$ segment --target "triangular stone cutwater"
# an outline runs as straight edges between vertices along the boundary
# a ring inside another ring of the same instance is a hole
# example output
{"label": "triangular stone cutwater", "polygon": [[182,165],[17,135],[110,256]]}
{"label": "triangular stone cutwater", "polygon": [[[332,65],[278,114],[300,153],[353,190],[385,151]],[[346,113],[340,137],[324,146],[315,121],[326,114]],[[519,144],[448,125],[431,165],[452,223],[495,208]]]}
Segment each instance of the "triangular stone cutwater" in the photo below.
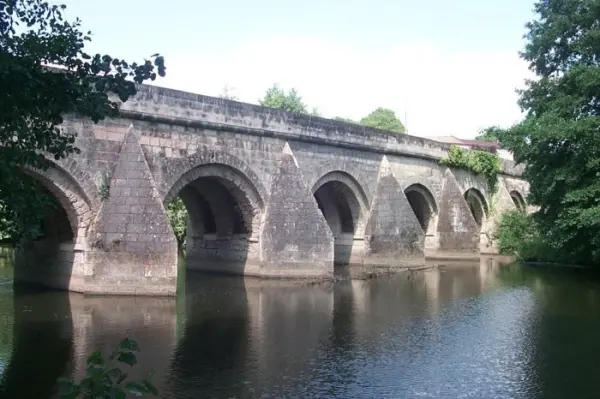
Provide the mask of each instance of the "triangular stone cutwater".
{"label": "triangular stone cutwater", "polygon": [[[169,220],[156,188],[153,178],[138,139],[131,125],[125,135],[110,181],[109,196],[103,201],[96,223],[96,230],[102,238],[102,250],[107,254],[127,254],[125,255],[108,257],[101,263],[95,264],[95,275],[138,275],[142,273],[147,276],[158,277],[175,276],[177,257],[177,243]],[[139,264],[144,263],[144,270],[140,270]],[[122,261],[131,258],[130,262]]]}
{"label": "triangular stone cutwater", "polygon": [[281,153],[281,159],[272,179],[269,198],[265,211],[263,228],[261,234],[261,259],[264,267],[280,268],[284,267],[309,268],[317,268],[322,269],[322,274],[329,274],[333,272],[333,235],[324,217],[319,209],[316,201],[304,178],[289,144],[286,142]]}
{"label": "triangular stone cutwater", "polygon": [[437,230],[439,242],[439,249],[443,251],[458,251],[477,252],[479,249],[479,239],[480,229],[472,214],[453,173],[447,168],[444,175],[444,180],[439,208],[438,225]]}
{"label": "triangular stone cutwater", "polygon": [[375,191],[367,224],[365,237],[367,248],[365,255],[365,263],[371,263],[384,266],[400,266],[407,261],[424,261],[424,245],[425,235],[415,214],[403,190],[395,176],[387,156],[383,156],[381,163]]}

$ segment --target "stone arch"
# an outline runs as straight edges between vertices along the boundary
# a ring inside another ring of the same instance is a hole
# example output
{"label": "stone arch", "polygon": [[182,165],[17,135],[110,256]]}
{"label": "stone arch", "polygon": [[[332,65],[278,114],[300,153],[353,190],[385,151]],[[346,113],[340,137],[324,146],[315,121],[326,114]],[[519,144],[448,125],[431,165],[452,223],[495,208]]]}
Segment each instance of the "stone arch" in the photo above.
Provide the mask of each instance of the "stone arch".
{"label": "stone arch", "polygon": [[489,214],[489,208],[486,200],[484,195],[479,189],[475,188],[470,188],[465,191],[463,196],[476,222],[480,229],[481,229],[485,222]]}
{"label": "stone arch", "polygon": [[214,164],[227,166],[236,171],[246,180],[252,184],[263,204],[268,198],[267,192],[261,180],[255,172],[243,161],[237,157],[218,149],[201,146],[197,152],[184,159],[178,160],[172,160],[162,165],[163,184],[162,185],[163,201],[167,202],[175,197],[178,192],[185,186],[183,176],[202,166]]}
{"label": "stone arch", "polygon": [[259,239],[265,201],[262,187],[254,174],[247,175],[245,171],[230,165],[214,161],[201,164],[204,157],[193,157],[195,166],[178,175],[178,179],[170,186],[164,197],[165,204],[179,195],[185,205],[188,217],[185,238],[186,263],[188,268],[205,271],[240,274],[256,274],[255,268],[259,266]]}
{"label": "stone arch", "polygon": [[521,211],[525,211],[527,206],[526,202],[524,198],[520,192],[516,190],[512,190],[511,192],[510,190],[510,195],[517,209]]}
{"label": "stone arch", "polygon": [[[182,198],[184,202],[195,210],[204,214],[207,212],[207,202],[210,206],[214,219],[234,217],[230,221],[234,224],[240,221],[234,218],[239,215],[244,225],[245,233],[252,237],[258,237],[261,219],[264,208],[264,200],[257,188],[243,172],[228,165],[217,163],[211,163],[198,166],[181,175],[179,179],[165,195],[164,202],[166,203],[182,193]],[[226,235],[236,232],[220,230],[215,233]],[[227,215],[232,209],[237,214],[233,215]],[[210,187],[203,187],[202,183],[206,184]],[[231,200],[235,200],[235,204],[230,204]],[[226,205],[231,205],[228,210]]]}
{"label": "stone arch", "polygon": [[52,163],[48,168],[44,170],[36,168],[25,167],[24,172],[38,182],[50,193],[57,199],[66,214],[73,234],[73,238],[75,249],[83,250],[86,244],[85,240],[87,232],[94,216],[92,202],[81,187],[75,178],[67,171],[61,168],[58,164]]}
{"label": "stone arch", "polygon": [[[356,179],[346,172],[340,171],[332,171],[322,176],[312,187],[312,192],[318,202],[320,207],[327,205],[318,198],[317,192],[325,188],[325,194],[329,194],[341,209],[346,215],[351,217],[351,223],[347,220],[339,222],[347,227],[352,226],[352,233],[358,238],[364,237],[367,213],[369,209],[369,205],[367,197],[363,189]],[[335,205],[331,203],[328,205]]]}
{"label": "stone arch", "polygon": [[313,185],[312,190],[315,199],[329,226],[334,238],[334,263],[340,265],[347,265],[361,262],[364,251],[364,241],[366,222],[369,206],[367,198],[364,191],[360,185],[350,174],[340,171],[333,171],[324,175]]}
{"label": "stone arch", "polygon": [[438,212],[438,207],[432,192],[424,185],[420,183],[415,183],[407,187],[404,191],[408,201],[425,234],[431,233],[435,231],[435,222]]}
{"label": "stone arch", "polygon": [[87,248],[87,234],[93,219],[93,214],[91,202],[75,178],[63,169],[53,163],[48,168],[43,170],[27,167],[23,168],[24,173],[39,183],[42,188],[56,199],[60,206],[47,208],[42,223],[42,235],[32,240],[24,240],[15,249],[15,281],[26,283],[35,283],[55,288],[82,291],[84,287],[85,263],[85,255]]}
{"label": "stone arch", "polygon": [[49,159],[50,164],[54,167],[69,175],[76,184],[81,193],[92,209],[96,209],[99,207],[101,200],[95,180],[91,174],[79,165],[75,158],[71,157],[67,157],[59,160]]}

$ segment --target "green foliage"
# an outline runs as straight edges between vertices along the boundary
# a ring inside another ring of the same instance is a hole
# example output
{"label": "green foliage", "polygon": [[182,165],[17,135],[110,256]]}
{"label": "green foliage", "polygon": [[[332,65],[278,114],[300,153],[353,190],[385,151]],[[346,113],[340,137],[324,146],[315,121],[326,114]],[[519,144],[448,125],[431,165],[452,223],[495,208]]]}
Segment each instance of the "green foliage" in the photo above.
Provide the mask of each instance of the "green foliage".
{"label": "green foliage", "polygon": [[457,146],[451,146],[449,150],[448,155],[440,160],[441,165],[463,169],[485,176],[487,181],[490,194],[495,194],[498,186],[498,176],[501,171],[501,161],[498,155],[486,151],[474,150],[467,150]]}
{"label": "green foliage", "polygon": [[526,257],[525,255],[534,244],[534,242],[538,237],[538,231],[532,216],[520,211],[513,211],[502,214],[495,236],[498,241],[498,248],[501,253],[507,255],[516,255],[521,258]]}
{"label": "green foliage", "polygon": [[182,246],[186,237],[187,221],[188,215],[187,210],[181,198],[177,197],[171,201],[167,204],[167,215],[171,222],[172,227],[175,233],[178,243],[180,247]]}
{"label": "green foliage", "polygon": [[537,79],[528,81],[525,89],[520,92],[519,104],[526,113],[526,118],[520,123],[512,127],[501,139],[502,145],[513,152],[516,161],[525,164],[524,176],[530,183],[529,203],[539,206],[536,219],[548,245],[556,250],[569,255],[573,262],[584,264],[600,264],[600,182],[600,98],[600,26],[597,19],[600,14],[600,2],[596,0],[563,0],[559,1],[538,1],[535,5],[537,19],[527,24],[526,46],[522,56],[530,65],[530,69],[537,74]]}
{"label": "green foliage", "polygon": [[138,345],[135,341],[125,338],[110,356],[107,362],[99,351],[94,353],[87,359],[86,377],[77,383],[68,378],[60,378],[59,383],[59,394],[62,399],[125,399],[128,394],[136,397],[157,396],[158,392],[152,383],[146,380],[126,382],[128,375],[118,367],[111,367],[110,362],[117,362],[131,367],[137,364],[136,352],[140,352]]}
{"label": "green foliage", "polygon": [[366,126],[388,131],[400,133],[405,133],[405,128],[401,121],[395,114],[392,110],[385,108],[379,107],[368,115],[364,117],[360,120],[360,124]]}
{"label": "green foliage", "polygon": [[0,99],[0,230],[13,237],[30,236],[29,227],[41,219],[46,203],[44,196],[29,179],[22,179],[23,165],[40,169],[48,167],[44,154],[57,160],[78,152],[73,134],[60,128],[64,116],[71,114],[89,118],[95,122],[118,115],[118,103],[108,99],[108,93],[115,93],[121,101],[126,101],[136,93],[136,84],[165,75],[164,58],[156,54],[141,63],[131,63],[106,55],[97,54],[92,56],[84,52],[84,44],[90,41],[90,32],[82,33],[80,20],[71,22],[64,19],[62,13],[66,7],[51,4],[44,0],[9,0],[0,3],[0,85],[2,92]]}
{"label": "green foliage", "polygon": [[493,236],[498,242],[498,249],[501,254],[515,256],[520,260],[527,261],[539,261],[559,263],[569,261],[565,256],[560,254],[546,243],[545,236],[536,220],[534,215],[518,210],[504,213],[501,217],[496,231]]}
{"label": "green foliage", "polygon": [[501,128],[497,126],[491,126],[480,130],[474,140],[487,141],[500,141],[500,138],[505,134],[506,130]]}
{"label": "green foliage", "polygon": [[297,90],[293,88],[286,93],[278,84],[274,84],[271,88],[267,89],[264,98],[259,100],[259,105],[266,107],[281,109],[292,112],[308,114],[307,105],[303,103],[301,96],[298,94]]}
{"label": "green foliage", "polygon": [[110,178],[108,174],[109,173],[104,173],[102,176],[99,187],[99,194],[101,199],[105,200],[109,198],[110,194]]}

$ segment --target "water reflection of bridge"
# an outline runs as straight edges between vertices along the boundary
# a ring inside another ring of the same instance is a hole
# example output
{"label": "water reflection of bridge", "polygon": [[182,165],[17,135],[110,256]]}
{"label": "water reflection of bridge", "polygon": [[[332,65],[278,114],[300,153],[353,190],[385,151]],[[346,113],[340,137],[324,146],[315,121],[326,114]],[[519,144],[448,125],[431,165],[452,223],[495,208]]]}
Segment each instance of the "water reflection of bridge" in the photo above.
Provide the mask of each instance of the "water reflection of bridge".
{"label": "water reflection of bridge", "polygon": [[[360,347],[369,352],[379,353],[390,349],[376,346],[382,333],[403,334],[402,323],[438,315],[444,302],[480,294],[494,280],[492,270],[498,266],[483,259],[481,265],[459,266],[366,281],[346,281],[331,285],[306,286],[291,282],[247,279],[202,277],[187,279],[186,297],[177,298],[86,297],[62,292],[17,292],[14,297],[14,344],[10,365],[4,374],[0,393],[13,397],[48,397],[57,378],[70,373],[82,376],[85,360],[93,350],[111,350],[125,336],[136,339],[142,348],[138,365],[130,374],[133,379],[151,374],[165,398],[196,397],[193,392],[201,392],[204,397],[245,397],[258,395],[257,389],[277,397],[283,395],[283,386],[297,385],[297,392],[315,388],[316,374],[335,375],[352,374],[355,370],[342,368],[344,357],[354,352],[345,349]],[[320,370],[320,364],[338,364],[337,370]],[[339,357],[339,361],[320,361]],[[286,378],[282,385],[273,382]]]}

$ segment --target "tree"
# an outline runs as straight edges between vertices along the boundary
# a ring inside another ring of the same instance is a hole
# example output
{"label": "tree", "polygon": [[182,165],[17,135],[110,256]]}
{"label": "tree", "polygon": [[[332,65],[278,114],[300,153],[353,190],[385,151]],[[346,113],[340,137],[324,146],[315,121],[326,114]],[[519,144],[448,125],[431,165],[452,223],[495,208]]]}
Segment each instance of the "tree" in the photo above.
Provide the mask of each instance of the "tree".
{"label": "tree", "polygon": [[360,124],[366,126],[388,131],[400,133],[405,133],[405,128],[400,120],[391,109],[379,107],[368,115],[364,117],[360,120]]}
{"label": "tree", "polygon": [[121,59],[99,54],[92,56],[84,52],[84,44],[90,41],[90,32],[82,33],[79,19],[71,22],[64,19],[62,13],[66,6],[52,5],[46,0],[8,0],[0,2],[0,85],[2,92],[0,99],[0,231],[8,231],[14,236],[25,236],[34,233],[28,228],[41,219],[43,211],[49,202],[32,179],[24,179],[23,168],[28,167],[43,169],[49,166],[46,157],[61,159],[79,151],[75,146],[75,136],[62,130],[63,117],[68,114],[90,119],[94,122],[118,115],[118,102],[109,99],[109,93],[115,93],[121,102],[125,102],[136,93],[136,84],[165,75],[164,57],[156,54],[141,63],[129,63]]}
{"label": "tree", "polygon": [[497,126],[493,126],[480,130],[474,140],[487,141],[499,141],[501,136],[507,131]]}
{"label": "tree", "polygon": [[600,45],[600,27],[598,23],[600,12],[600,0],[540,0],[535,5],[536,19],[527,24],[526,45],[522,55],[538,78],[526,82],[526,88],[520,92],[519,104],[527,116],[500,138],[504,147],[512,151],[516,161],[525,164],[524,176],[530,183],[529,202],[540,207],[535,217],[548,245],[570,256],[573,262],[586,263],[600,263],[600,183]]}
{"label": "tree", "polygon": [[286,92],[276,84],[275,84],[267,90],[263,98],[258,100],[261,106],[285,110],[287,111],[308,114],[307,105],[303,103],[302,99],[295,88],[293,88]]}

